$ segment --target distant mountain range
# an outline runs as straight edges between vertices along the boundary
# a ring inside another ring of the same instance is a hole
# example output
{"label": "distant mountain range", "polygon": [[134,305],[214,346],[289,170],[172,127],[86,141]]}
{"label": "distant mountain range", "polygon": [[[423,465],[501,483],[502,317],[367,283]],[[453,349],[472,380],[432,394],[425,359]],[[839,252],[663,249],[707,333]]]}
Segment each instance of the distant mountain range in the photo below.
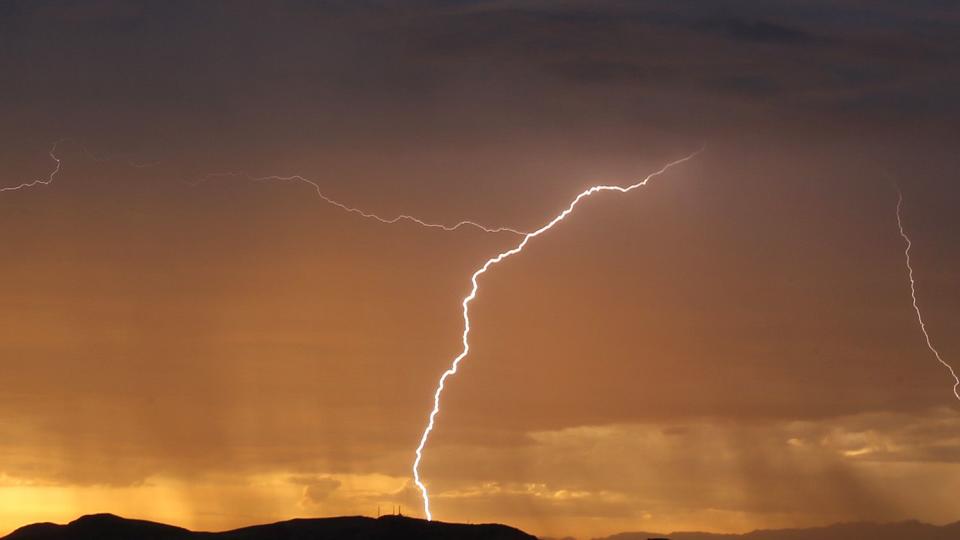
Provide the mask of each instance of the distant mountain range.
{"label": "distant mountain range", "polygon": [[760,530],[742,534],[723,534],[692,532],[677,532],[668,534],[644,532],[634,532],[622,533],[596,540],[646,540],[652,538],[668,538],[672,540],[960,540],[960,522],[942,526],[936,526],[915,521],[883,524],[865,523],[847,523],[815,528],[768,530]]}
{"label": "distant mountain range", "polygon": [[537,540],[534,536],[504,525],[491,524],[473,525],[432,522],[400,516],[387,516],[379,518],[361,517],[342,517],[315,519],[298,519],[271,524],[248,527],[219,533],[195,532],[182,528],[148,521],[127,519],[109,514],[96,514],[82,517],[66,525],[40,523],[23,527],[0,540],[389,540],[400,539],[453,540]]}

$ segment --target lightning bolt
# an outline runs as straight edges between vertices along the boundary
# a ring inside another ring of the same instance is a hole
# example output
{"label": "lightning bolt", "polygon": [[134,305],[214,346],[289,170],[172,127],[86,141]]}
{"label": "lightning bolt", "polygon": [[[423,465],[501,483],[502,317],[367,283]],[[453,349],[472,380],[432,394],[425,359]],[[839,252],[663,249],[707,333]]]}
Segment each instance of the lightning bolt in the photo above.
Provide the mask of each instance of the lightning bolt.
{"label": "lightning bolt", "polygon": [[56,164],[55,168],[44,178],[40,178],[29,182],[25,182],[14,186],[0,187],[0,193],[5,192],[16,191],[30,188],[41,185],[46,186],[51,184],[61,169],[62,164],[61,159],[57,157],[56,152],[59,145],[69,139],[62,139],[55,142],[48,153],[51,158]]}
{"label": "lightning bolt", "polygon": [[522,251],[531,240],[548,231],[571,214],[579,203],[586,198],[600,192],[610,191],[626,193],[646,185],[651,179],[663,174],[672,167],[690,160],[702,151],[701,149],[680,159],[671,162],[637,182],[626,187],[606,185],[593,186],[579,193],[567,207],[547,223],[535,231],[523,234],[523,238],[516,246],[489,259],[471,275],[471,291],[461,302],[464,325],[462,335],[462,350],[452,361],[449,368],[440,376],[433,398],[433,407],[429,415],[427,423],[415,452],[416,456],[412,468],[414,481],[422,495],[424,512],[428,521],[432,519],[428,490],[421,477],[419,469],[423,458],[423,452],[431,433],[434,429],[436,418],[440,411],[440,401],[447,380],[457,373],[460,363],[466,358],[470,351],[469,337],[471,329],[469,311],[470,305],[477,295],[479,288],[479,278],[495,265]]}
{"label": "lightning bolt", "polygon": [[[65,142],[69,142],[73,145],[77,146],[83,154],[92,161],[99,163],[114,161],[118,156],[106,155],[98,155],[91,151],[83,144],[69,137],[66,137],[54,142],[48,153],[50,157],[56,164],[54,169],[44,178],[40,178],[29,182],[25,182],[14,186],[0,187],[0,193],[5,192],[21,190],[42,185],[45,186],[50,185],[61,170],[62,166],[62,160],[56,153],[59,146]],[[152,167],[160,163],[159,161],[141,162],[131,159],[125,159],[126,164],[139,169]]]}
{"label": "lightning bolt", "polygon": [[488,233],[501,233],[505,232],[520,236],[526,235],[526,233],[507,227],[489,227],[470,220],[463,220],[451,225],[426,221],[414,216],[403,214],[390,218],[386,218],[376,214],[368,212],[359,208],[350,206],[334,199],[325,194],[318,183],[300,175],[281,176],[275,175],[255,177],[241,173],[227,172],[223,173],[210,173],[204,176],[204,180],[215,177],[238,177],[257,182],[271,182],[280,181],[304,183],[312,187],[320,199],[329,204],[351,213],[386,224],[393,224],[403,221],[408,221],[427,228],[435,228],[447,231],[454,231],[462,227],[472,227]]}
{"label": "lightning bolt", "polygon": [[[316,193],[322,200],[347,212],[352,213],[387,224],[394,224],[401,221],[408,221],[427,228],[436,228],[448,231],[454,231],[464,227],[472,227],[488,233],[498,233],[507,232],[521,237],[527,233],[508,227],[489,227],[470,220],[463,220],[451,225],[429,222],[410,215],[402,214],[392,218],[385,218],[373,213],[368,212],[356,207],[349,206],[324,194],[318,183],[300,175],[281,176],[275,175],[259,177],[254,177],[241,173],[227,172],[225,173],[208,173],[200,181],[215,177],[242,177],[252,181],[260,182],[275,181],[296,181],[310,185]],[[62,160],[55,154],[59,145],[73,139],[65,138],[55,142],[49,152],[49,156],[55,161],[56,165],[46,178],[41,178],[14,186],[0,187],[0,192],[16,191],[41,185],[50,185],[61,170]],[[94,153],[82,144],[76,143],[80,149],[90,160],[100,163],[114,160],[115,156],[101,156]],[[157,165],[159,161],[140,162],[130,159],[124,160],[129,166],[137,168],[145,168]],[[187,184],[196,188],[198,182]]]}
{"label": "lightning bolt", "polygon": [[927,347],[932,353],[939,363],[943,365],[949,372],[954,379],[953,392],[956,398],[960,401],[960,392],[957,391],[960,386],[960,379],[951,365],[943,360],[939,352],[933,344],[929,334],[918,303],[916,292],[916,288],[910,253],[912,247],[912,243],[904,228],[902,217],[903,194],[898,187],[898,201],[896,209],[896,214],[899,233],[905,244],[904,254],[906,267],[908,271],[908,275],[912,304],[917,319]]}

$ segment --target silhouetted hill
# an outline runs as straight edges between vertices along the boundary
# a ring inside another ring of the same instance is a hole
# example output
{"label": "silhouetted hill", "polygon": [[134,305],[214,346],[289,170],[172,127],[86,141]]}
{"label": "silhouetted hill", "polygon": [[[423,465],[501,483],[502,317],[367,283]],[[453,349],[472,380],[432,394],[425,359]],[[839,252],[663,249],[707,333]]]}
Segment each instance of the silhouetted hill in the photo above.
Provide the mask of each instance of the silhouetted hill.
{"label": "silhouetted hill", "polygon": [[853,523],[837,524],[825,527],[798,529],[760,530],[742,534],[722,534],[691,532],[660,533],[640,532],[621,533],[598,540],[646,540],[650,538],[668,538],[672,540],[960,540],[960,522],[942,526],[936,526],[914,521],[884,524],[864,523]]}
{"label": "silhouetted hill", "polygon": [[248,527],[219,533],[195,532],[181,528],[147,521],[126,519],[109,514],[96,514],[82,517],[66,525],[42,523],[22,527],[1,540],[383,540],[406,539],[447,540],[537,540],[532,536],[508,526],[493,524],[471,525],[434,522],[399,516],[387,516],[376,519],[367,517],[344,517],[313,519],[298,519],[271,524]]}

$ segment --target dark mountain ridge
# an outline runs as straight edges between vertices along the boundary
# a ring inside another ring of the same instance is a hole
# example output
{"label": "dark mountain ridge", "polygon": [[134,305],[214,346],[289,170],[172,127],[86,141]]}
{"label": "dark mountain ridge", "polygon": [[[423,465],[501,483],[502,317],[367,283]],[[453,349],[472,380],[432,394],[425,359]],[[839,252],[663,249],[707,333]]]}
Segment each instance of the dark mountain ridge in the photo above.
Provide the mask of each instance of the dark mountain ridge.
{"label": "dark mountain ridge", "polygon": [[109,514],[97,514],[82,517],[66,525],[40,523],[22,527],[0,540],[384,540],[407,539],[444,540],[462,539],[467,540],[536,540],[536,538],[517,529],[497,524],[474,525],[433,522],[401,516],[387,516],[376,518],[358,516],[293,520],[264,525],[252,526],[224,532],[195,532],[182,528],[148,521],[128,519]]}

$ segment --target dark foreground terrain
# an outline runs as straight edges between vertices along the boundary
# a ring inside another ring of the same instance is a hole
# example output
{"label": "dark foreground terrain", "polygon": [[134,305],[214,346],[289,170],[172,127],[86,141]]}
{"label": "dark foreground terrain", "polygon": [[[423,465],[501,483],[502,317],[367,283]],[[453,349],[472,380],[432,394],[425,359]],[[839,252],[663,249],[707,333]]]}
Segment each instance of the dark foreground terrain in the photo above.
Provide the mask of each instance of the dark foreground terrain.
{"label": "dark foreground terrain", "polygon": [[387,516],[376,519],[367,517],[344,517],[313,519],[299,519],[217,533],[191,531],[182,528],[147,521],[126,519],[109,514],[96,514],[82,517],[66,525],[42,523],[22,527],[0,540],[383,540],[406,539],[447,540],[537,540],[532,536],[508,526],[492,524],[474,525],[440,523],[399,516]]}
{"label": "dark foreground terrain", "polygon": [[600,540],[646,540],[650,538],[669,538],[673,540],[960,540],[960,522],[942,526],[936,526],[914,521],[884,524],[864,523],[847,523],[822,527],[798,529],[760,530],[742,534],[720,534],[689,532],[682,532],[667,534],[643,532],[633,532],[617,534]]}

